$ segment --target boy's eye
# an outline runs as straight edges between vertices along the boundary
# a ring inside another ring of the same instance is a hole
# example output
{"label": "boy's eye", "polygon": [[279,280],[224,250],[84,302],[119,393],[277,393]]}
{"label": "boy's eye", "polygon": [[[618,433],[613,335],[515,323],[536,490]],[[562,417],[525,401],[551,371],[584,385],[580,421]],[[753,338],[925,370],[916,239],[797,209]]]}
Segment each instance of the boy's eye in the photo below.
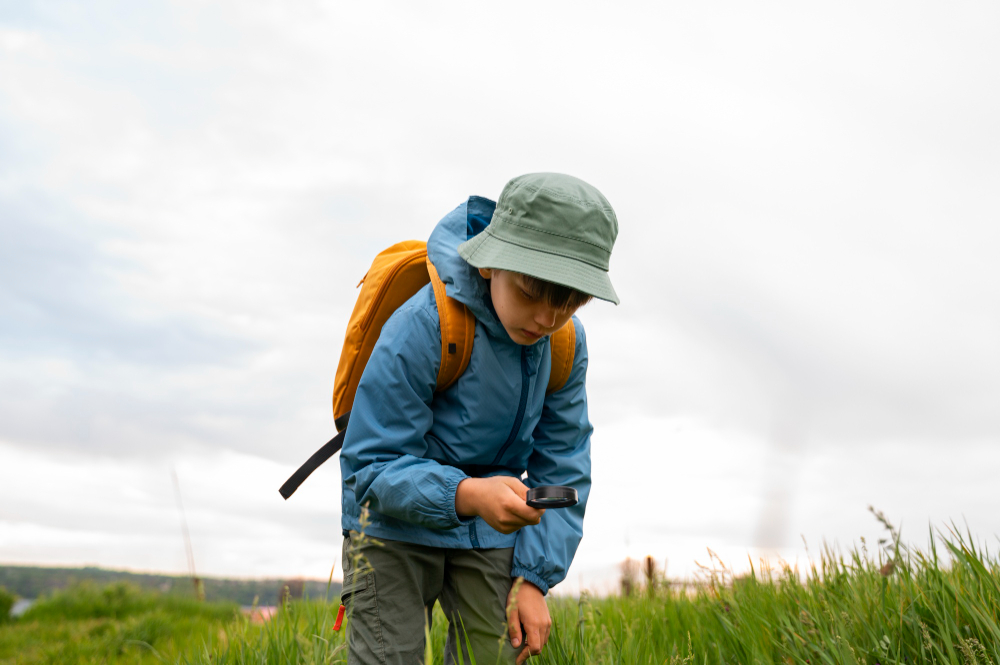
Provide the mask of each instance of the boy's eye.
{"label": "boy's eye", "polygon": [[528,292],[523,289],[521,291],[524,298],[528,300],[534,300],[535,296]]}

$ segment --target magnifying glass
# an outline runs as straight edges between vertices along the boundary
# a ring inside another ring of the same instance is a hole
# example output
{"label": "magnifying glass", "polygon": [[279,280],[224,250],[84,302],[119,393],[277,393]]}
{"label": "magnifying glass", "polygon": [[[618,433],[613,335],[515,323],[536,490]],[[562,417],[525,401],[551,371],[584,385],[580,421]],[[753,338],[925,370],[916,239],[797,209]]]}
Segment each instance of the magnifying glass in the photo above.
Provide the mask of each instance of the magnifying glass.
{"label": "magnifying glass", "polygon": [[578,502],[578,494],[576,489],[568,486],[549,485],[532,488],[527,491],[526,500],[527,505],[536,508],[561,508],[573,506]]}

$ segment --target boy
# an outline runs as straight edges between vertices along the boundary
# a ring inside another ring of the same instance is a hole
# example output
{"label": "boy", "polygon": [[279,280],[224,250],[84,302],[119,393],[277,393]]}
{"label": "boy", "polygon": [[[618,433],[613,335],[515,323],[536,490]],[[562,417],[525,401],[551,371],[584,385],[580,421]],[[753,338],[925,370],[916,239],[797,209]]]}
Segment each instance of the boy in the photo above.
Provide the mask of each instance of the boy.
{"label": "boy", "polygon": [[[418,663],[424,655],[424,626],[437,599],[450,622],[446,662],[455,662],[459,643],[468,664],[467,640],[478,663],[493,663],[502,648],[504,662],[521,662],[544,647],[551,622],[543,595],[564,577],[580,541],[590,481],[590,435],[585,380],[588,357],[583,325],[572,314],[593,297],[619,303],[606,271],[617,232],[617,219],[608,201],[591,185],[567,175],[545,173],[520,176],[507,183],[497,203],[473,196],[440,221],[427,242],[428,255],[451,297],[466,305],[477,320],[470,364],[456,383],[442,392],[434,393],[442,349],[436,301],[429,285],[396,310],[385,324],[358,386],[341,456],[344,589],[342,600],[352,613],[349,627],[350,663]],[[576,326],[576,346],[568,379],[562,388],[546,396],[552,360],[548,336],[564,325]],[[525,504],[526,485],[570,485],[578,491],[579,503],[571,508],[539,510]],[[356,566],[362,556],[372,568]],[[369,509],[362,525],[362,507]]]}

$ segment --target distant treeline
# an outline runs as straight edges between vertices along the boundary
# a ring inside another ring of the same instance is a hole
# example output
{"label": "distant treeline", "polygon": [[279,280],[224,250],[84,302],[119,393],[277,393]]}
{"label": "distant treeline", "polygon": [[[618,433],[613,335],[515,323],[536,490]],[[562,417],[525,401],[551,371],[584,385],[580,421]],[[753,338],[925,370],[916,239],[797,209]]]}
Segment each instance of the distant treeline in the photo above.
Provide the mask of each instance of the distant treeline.
{"label": "distant treeline", "polygon": [[[158,591],[167,595],[196,596],[195,588],[190,577],[136,573],[108,570],[95,567],[73,568],[57,568],[22,566],[0,566],[0,586],[22,598],[34,599],[54,590],[63,589],[82,582],[91,582],[101,586],[117,582],[127,582],[143,589]],[[287,585],[292,597],[306,596],[316,599],[324,598],[327,593],[327,581],[303,580],[298,578],[280,579],[234,579],[202,578],[205,599],[209,601],[228,601],[250,606],[256,599],[259,605],[278,605]],[[335,582],[330,585],[330,597],[333,601],[340,592],[341,583]]]}

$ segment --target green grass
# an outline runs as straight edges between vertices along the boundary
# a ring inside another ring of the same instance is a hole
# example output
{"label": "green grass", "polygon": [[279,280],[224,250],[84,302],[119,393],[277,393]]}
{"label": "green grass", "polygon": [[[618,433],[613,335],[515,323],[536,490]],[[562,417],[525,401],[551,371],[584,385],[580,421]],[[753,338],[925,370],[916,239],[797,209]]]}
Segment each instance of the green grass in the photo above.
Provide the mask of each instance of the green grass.
{"label": "green grass", "polygon": [[[826,549],[815,566],[801,573],[785,566],[757,569],[737,579],[716,560],[699,584],[680,586],[662,581],[625,597],[549,600],[554,626],[544,654],[533,663],[799,664],[909,664],[1000,665],[1000,561],[957,530],[931,539],[926,552],[903,547],[891,526],[891,538],[873,554],[862,546],[844,557]],[[333,632],[338,599],[291,602],[270,622],[258,625],[235,613],[235,607],[144,593],[128,587],[80,587],[37,604],[24,618],[0,627],[0,663],[169,663],[235,665],[273,663],[313,664],[346,662],[345,631]],[[431,662],[442,663],[447,623],[438,607],[430,634]]]}
{"label": "green grass", "polygon": [[21,618],[0,626],[0,665],[111,663],[139,664],[173,662],[190,651],[225,634],[222,628],[236,620],[238,606],[228,603],[201,603],[192,598],[174,597],[145,592],[127,584],[116,584],[105,587],[82,584],[41,599]]}
{"label": "green grass", "polygon": [[[543,655],[530,663],[715,663],[903,664],[930,663],[962,665],[1000,663],[1000,565],[994,557],[974,545],[971,538],[954,532],[945,538],[932,538],[927,553],[902,547],[894,531],[892,543],[872,557],[863,548],[844,557],[825,550],[818,565],[803,575],[788,567],[759,570],[737,579],[719,565],[701,584],[685,587],[668,586],[623,597],[549,600],[555,626]],[[190,655],[184,662],[195,664],[304,663],[345,663],[344,632],[332,632],[337,603],[297,602],[266,626],[254,626],[243,620],[227,627],[227,638]],[[434,663],[441,663],[446,624],[438,609],[430,636]]]}
{"label": "green grass", "polygon": [[5,587],[0,586],[0,626],[10,620],[9,619],[10,612],[17,598],[14,594],[10,593]]}

